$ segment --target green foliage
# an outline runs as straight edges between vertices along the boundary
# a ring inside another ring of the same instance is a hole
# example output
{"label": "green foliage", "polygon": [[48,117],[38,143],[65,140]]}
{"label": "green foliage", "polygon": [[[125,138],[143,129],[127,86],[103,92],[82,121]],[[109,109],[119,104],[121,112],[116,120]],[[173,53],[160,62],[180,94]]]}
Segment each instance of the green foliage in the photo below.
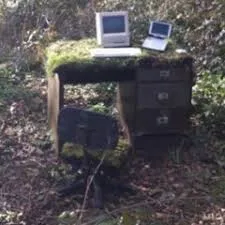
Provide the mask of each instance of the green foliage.
{"label": "green foliage", "polygon": [[225,128],[224,118],[225,112],[225,77],[221,75],[213,75],[207,72],[206,72],[201,75],[197,81],[196,85],[193,88],[193,104],[200,118],[207,125],[215,127],[216,126],[221,126]]}
{"label": "green foliage", "polygon": [[19,87],[15,85],[11,82],[9,81],[4,81],[0,86],[1,87],[0,92],[0,105],[2,105],[3,104],[5,100],[10,101],[14,101],[19,100],[24,98],[26,94],[27,94],[25,89],[21,87]]}
{"label": "green foliage", "polygon": [[76,63],[77,66],[81,66],[85,61],[86,64],[92,62],[90,56],[89,49],[96,47],[96,45],[95,41],[91,39],[86,39],[88,40],[80,41],[59,41],[49,46],[46,50],[46,55],[47,59],[45,67],[46,67],[46,71],[48,75],[52,75],[52,72],[59,66],[65,64],[72,63]]}
{"label": "green foliage", "polygon": [[15,71],[10,67],[12,66],[4,66],[4,64],[3,63],[2,68],[0,64],[0,111],[3,110],[5,111],[6,109],[11,103],[16,102],[21,100],[25,102],[30,102],[31,97],[32,99],[37,96],[37,93],[33,92],[28,89],[22,84],[23,76],[19,74],[15,73]]}
{"label": "green foliage", "polygon": [[8,101],[12,100],[16,100],[24,95],[22,89],[19,96],[18,94],[18,90],[20,88],[16,85],[12,78],[13,74],[13,73],[10,69],[6,68],[2,68],[1,70],[0,68],[0,107],[3,106],[5,100],[9,100]]}
{"label": "green foliage", "polygon": [[68,158],[73,157],[77,159],[83,158],[84,155],[84,151],[82,146],[76,144],[70,143],[65,143],[63,147],[62,155]]}
{"label": "green foliage", "polygon": [[87,14],[90,15],[89,11],[91,11],[90,7],[86,7],[89,1],[66,1],[44,0],[36,1],[28,0],[11,1],[7,0],[5,1],[1,1],[0,6],[0,60],[2,58],[13,61],[15,67],[19,70],[24,69],[28,70],[35,65],[40,67],[40,61],[44,61],[44,59],[39,57],[46,45],[53,41],[66,37],[67,38],[73,38],[80,39],[85,31],[85,36],[89,36],[91,31],[93,33],[94,28],[90,29],[89,25],[94,19],[86,16]]}
{"label": "green foliage", "polygon": [[116,91],[116,85],[118,84],[114,83],[110,83],[106,82],[107,83],[100,83],[95,85],[94,90],[97,93],[98,97],[98,101],[101,101],[105,103],[109,102],[113,102],[112,101],[115,95]]}
{"label": "green foliage", "polygon": [[101,113],[106,114],[110,113],[109,112],[109,108],[102,102],[100,102],[96,104],[91,106],[89,109],[92,111]]}
{"label": "green foliage", "polygon": [[88,99],[88,104],[90,105],[89,109],[93,111],[102,113],[107,114],[114,115],[115,112],[114,107],[115,109],[114,102],[115,104],[116,88],[117,84],[115,83],[109,83],[105,82],[107,83],[99,83],[94,85],[93,90],[94,91],[96,95],[95,96]]}

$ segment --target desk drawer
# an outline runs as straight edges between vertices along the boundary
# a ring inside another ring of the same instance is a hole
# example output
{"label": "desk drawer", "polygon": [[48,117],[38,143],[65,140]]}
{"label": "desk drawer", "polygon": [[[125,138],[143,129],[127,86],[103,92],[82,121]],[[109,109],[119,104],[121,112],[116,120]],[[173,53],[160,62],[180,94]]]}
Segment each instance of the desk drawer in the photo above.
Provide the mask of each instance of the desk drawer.
{"label": "desk drawer", "polygon": [[188,124],[188,110],[184,109],[178,109],[170,110],[172,109],[158,110],[160,109],[149,110],[145,109],[138,112],[137,111],[136,124],[136,133],[141,135],[146,134],[161,134],[181,132],[185,130],[187,128]]}
{"label": "desk drawer", "polygon": [[144,69],[138,69],[137,74],[137,79],[139,82],[152,81],[189,81],[191,78],[191,74],[188,69],[182,68],[175,68],[161,69],[157,68],[153,69],[146,69],[142,68]]}
{"label": "desk drawer", "polygon": [[184,107],[188,107],[190,106],[191,96],[191,87],[187,86],[189,85],[182,82],[180,83],[168,83],[158,84],[154,83],[148,84],[142,84],[138,85],[137,107],[138,109],[153,108],[169,108]]}

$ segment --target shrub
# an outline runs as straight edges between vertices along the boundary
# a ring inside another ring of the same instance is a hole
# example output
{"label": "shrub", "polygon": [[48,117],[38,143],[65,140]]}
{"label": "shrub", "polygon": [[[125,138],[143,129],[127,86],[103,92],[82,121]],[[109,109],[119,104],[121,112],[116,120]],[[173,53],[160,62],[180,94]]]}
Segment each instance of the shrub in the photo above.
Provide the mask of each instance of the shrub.
{"label": "shrub", "polygon": [[225,123],[224,119],[225,111],[225,77],[221,75],[214,75],[208,72],[205,72],[199,77],[196,84],[193,88],[193,104],[196,110],[196,112],[205,125],[218,131],[225,132]]}

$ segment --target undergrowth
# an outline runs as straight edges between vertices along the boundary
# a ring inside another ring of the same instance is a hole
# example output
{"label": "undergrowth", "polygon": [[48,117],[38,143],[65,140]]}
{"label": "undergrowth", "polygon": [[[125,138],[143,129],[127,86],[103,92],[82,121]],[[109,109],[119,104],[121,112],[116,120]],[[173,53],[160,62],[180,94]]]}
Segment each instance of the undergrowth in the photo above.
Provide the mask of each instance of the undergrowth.
{"label": "undergrowth", "polygon": [[209,129],[219,132],[223,135],[225,134],[225,123],[224,119],[225,111],[225,77],[220,74],[212,74],[209,72],[204,72],[199,76],[196,84],[193,88],[193,105],[195,109],[195,113],[199,120]]}

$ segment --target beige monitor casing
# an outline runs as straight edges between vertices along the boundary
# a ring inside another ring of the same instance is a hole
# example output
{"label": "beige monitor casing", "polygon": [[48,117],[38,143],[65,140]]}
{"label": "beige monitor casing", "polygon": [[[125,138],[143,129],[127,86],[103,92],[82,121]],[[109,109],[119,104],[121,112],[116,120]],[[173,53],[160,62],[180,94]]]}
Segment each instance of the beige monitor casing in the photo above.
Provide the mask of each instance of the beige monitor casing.
{"label": "beige monitor casing", "polygon": [[[118,11],[114,12],[97,12],[96,15],[96,29],[97,41],[98,45],[102,46],[103,47],[125,47],[130,46],[130,34],[129,29],[128,12],[126,11]],[[103,23],[103,18],[109,16],[124,16],[125,27],[125,31],[120,33],[110,33],[104,34]]]}

